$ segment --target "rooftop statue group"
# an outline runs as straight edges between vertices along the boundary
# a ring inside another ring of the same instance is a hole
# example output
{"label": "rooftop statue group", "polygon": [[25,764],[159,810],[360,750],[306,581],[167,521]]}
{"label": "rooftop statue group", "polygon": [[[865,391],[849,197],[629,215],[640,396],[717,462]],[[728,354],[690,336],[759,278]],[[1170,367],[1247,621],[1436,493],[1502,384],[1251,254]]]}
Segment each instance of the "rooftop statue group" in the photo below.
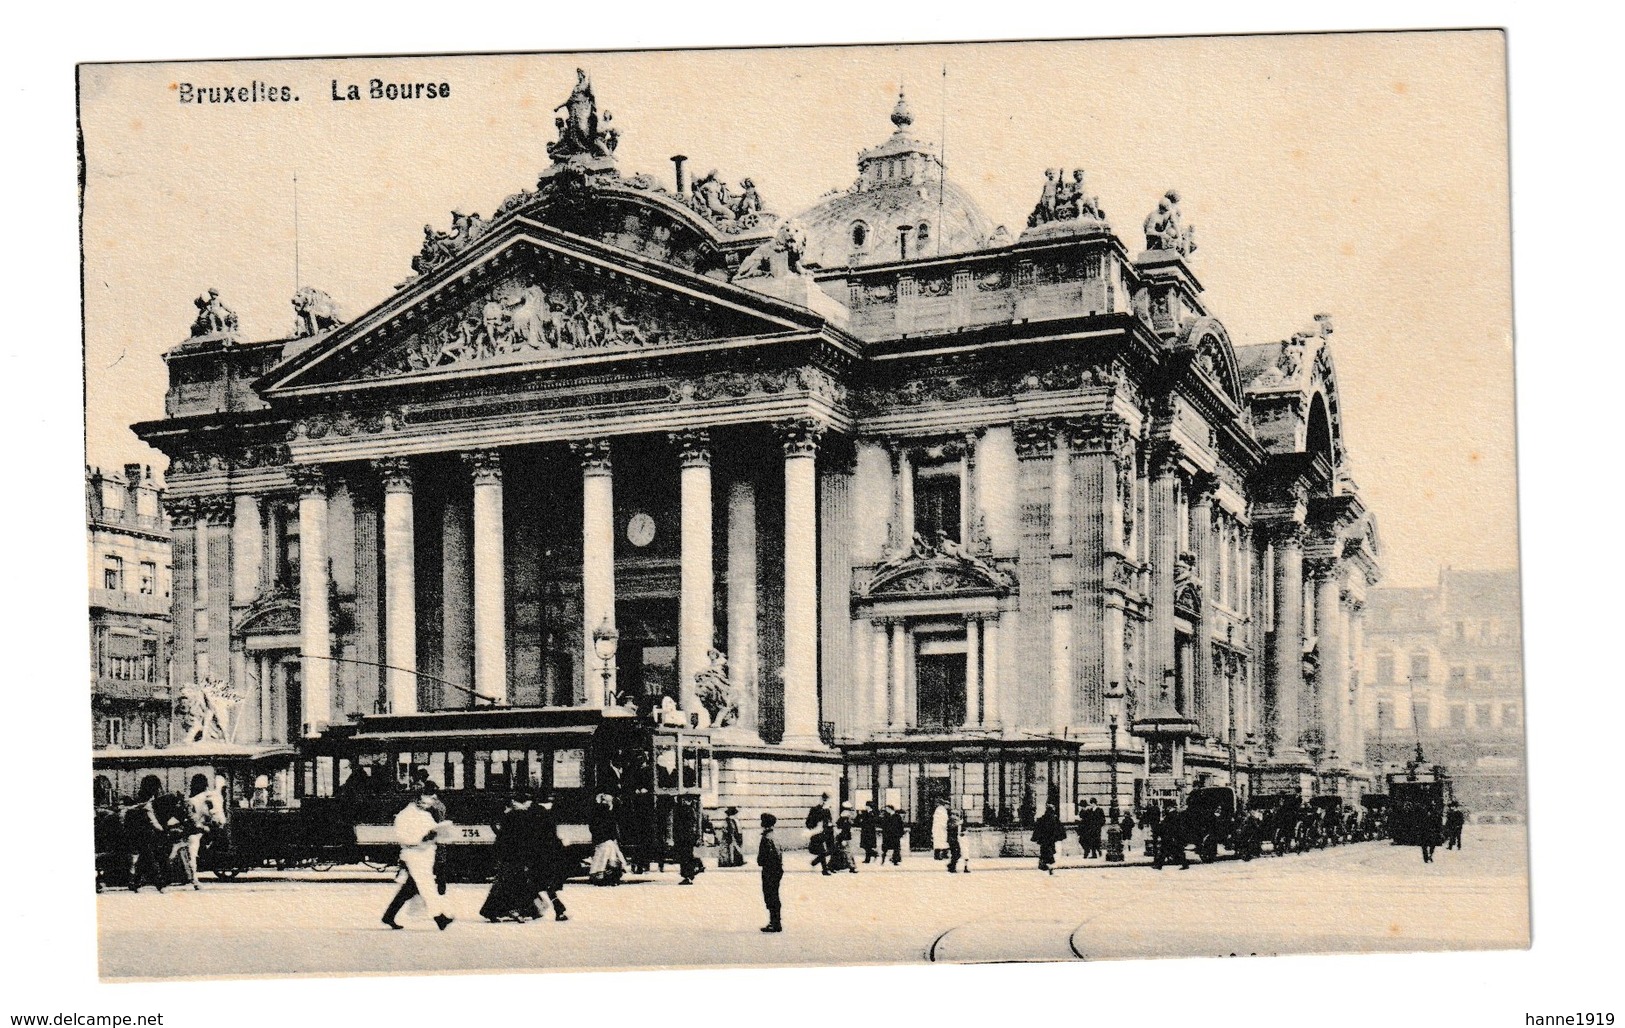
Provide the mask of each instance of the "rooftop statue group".
{"label": "rooftop statue group", "polygon": [[220,300],[218,290],[210,288],[205,295],[194,299],[194,305],[199,309],[191,331],[191,336],[197,338],[235,335],[239,329],[238,316]]}
{"label": "rooftop statue group", "polygon": [[547,154],[558,164],[574,157],[605,158],[612,156],[618,144],[619,131],[607,125],[613,118],[607,109],[600,115],[590,80],[586,72],[578,67],[576,83],[566,101],[555,108],[555,112],[564,111],[564,116],[554,118],[559,139],[547,145]]}
{"label": "rooftop statue group", "polygon": [[291,301],[295,314],[294,338],[305,338],[327,332],[343,323],[336,304],[330,295],[321,290],[307,286],[299,289]]}
{"label": "rooftop statue group", "polygon": [[1176,190],[1168,190],[1159,202],[1158,207],[1147,218],[1144,224],[1147,250],[1177,251],[1182,257],[1189,257],[1197,249],[1194,239],[1194,229],[1184,223],[1180,206],[1180,196]]}
{"label": "rooftop statue group", "polygon": [[1039,201],[1028,218],[1028,228],[1060,221],[1087,219],[1105,222],[1106,216],[1096,197],[1085,193],[1085,173],[1083,169],[1073,169],[1070,182],[1065,179],[1065,169],[1058,168],[1045,170],[1046,182]]}

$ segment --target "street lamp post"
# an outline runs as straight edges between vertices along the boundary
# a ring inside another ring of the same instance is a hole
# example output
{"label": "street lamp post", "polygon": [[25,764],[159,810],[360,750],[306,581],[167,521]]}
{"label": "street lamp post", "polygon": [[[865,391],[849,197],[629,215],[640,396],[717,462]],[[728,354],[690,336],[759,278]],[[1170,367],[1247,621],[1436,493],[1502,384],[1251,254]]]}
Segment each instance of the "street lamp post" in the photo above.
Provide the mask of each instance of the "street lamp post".
{"label": "street lamp post", "polygon": [[1118,710],[1122,696],[1119,684],[1113,681],[1108,691],[1110,745],[1109,760],[1110,793],[1105,858],[1106,862],[1121,862],[1125,859],[1120,818],[1117,757]]}
{"label": "street lamp post", "polygon": [[611,681],[613,672],[612,665],[617,651],[619,634],[606,615],[600,625],[595,628],[592,634],[595,651],[602,663],[601,673],[603,682],[603,706],[607,708],[617,706]]}

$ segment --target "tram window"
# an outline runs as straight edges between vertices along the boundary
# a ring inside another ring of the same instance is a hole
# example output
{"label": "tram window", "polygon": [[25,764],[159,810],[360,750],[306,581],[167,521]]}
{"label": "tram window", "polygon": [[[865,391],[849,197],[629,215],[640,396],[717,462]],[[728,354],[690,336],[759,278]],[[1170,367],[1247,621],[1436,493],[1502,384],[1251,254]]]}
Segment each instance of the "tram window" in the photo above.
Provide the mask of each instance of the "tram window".
{"label": "tram window", "polygon": [[397,753],[395,777],[397,785],[404,788],[411,785],[412,753]]}
{"label": "tram window", "polygon": [[547,751],[531,750],[528,753],[527,784],[530,789],[540,789],[544,787],[543,777],[545,765],[548,759]]}
{"label": "tram window", "polygon": [[334,795],[335,789],[335,771],[334,758],[327,756],[317,757],[315,763],[315,795],[319,797],[330,797]]}
{"label": "tram window", "polygon": [[431,781],[448,788],[450,787],[446,780],[446,754],[442,752],[436,752],[428,755],[427,767]]}
{"label": "tram window", "polygon": [[691,745],[682,747],[682,788],[687,789],[698,789],[701,783],[700,760],[699,750]]}
{"label": "tram window", "polygon": [[662,740],[656,742],[655,751],[656,788],[668,789],[677,787],[678,763],[677,745],[674,741]]}
{"label": "tram window", "polygon": [[464,754],[458,750],[444,754],[445,768],[444,787],[449,790],[461,790],[465,788],[465,775]]}
{"label": "tram window", "polygon": [[584,784],[585,750],[578,748],[553,751],[553,789],[567,789],[582,788]]}

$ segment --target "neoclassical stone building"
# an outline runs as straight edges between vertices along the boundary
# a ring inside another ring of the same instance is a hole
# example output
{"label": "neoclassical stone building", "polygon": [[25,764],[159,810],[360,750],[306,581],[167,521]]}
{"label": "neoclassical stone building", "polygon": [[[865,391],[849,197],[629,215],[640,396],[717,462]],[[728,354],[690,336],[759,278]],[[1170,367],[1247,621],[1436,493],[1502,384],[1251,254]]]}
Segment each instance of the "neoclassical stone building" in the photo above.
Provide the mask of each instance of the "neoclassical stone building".
{"label": "neoclassical stone building", "polygon": [[[193,337],[170,351],[167,415],[136,430],[167,454],[175,540],[175,679],[229,678],[247,699],[239,730],[272,744],[360,713],[468,706],[480,697],[514,706],[675,702],[715,719],[721,802],[798,812],[823,787],[900,804],[911,816],[950,796],[979,820],[1022,821],[1044,803],[1106,796],[1114,755],[1125,803],[1233,781],[1242,789],[1358,792],[1366,783],[1358,708],[1361,599],[1378,574],[1375,530],[1349,475],[1327,317],[1287,341],[1237,347],[1205,303],[1176,193],[1163,197],[1138,231],[1119,236],[1076,172],[1034,172],[1037,203],[1024,231],[997,228],[946,174],[900,97],[889,137],[859,156],[856,182],[790,219],[771,214],[752,181],[690,180],[682,157],[669,187],[620,168],[586,76],[580,76],[536,187],[508,196],[490,218],[455,213],[449,232],[428,227],[410,275],[388,299],[347,322],[313,289],[295,299],[299,329],[289,338],[248,342],[217,295],[201,298]],[[601,667],[591,637],[606,622],[620,632],[614,667]]]}

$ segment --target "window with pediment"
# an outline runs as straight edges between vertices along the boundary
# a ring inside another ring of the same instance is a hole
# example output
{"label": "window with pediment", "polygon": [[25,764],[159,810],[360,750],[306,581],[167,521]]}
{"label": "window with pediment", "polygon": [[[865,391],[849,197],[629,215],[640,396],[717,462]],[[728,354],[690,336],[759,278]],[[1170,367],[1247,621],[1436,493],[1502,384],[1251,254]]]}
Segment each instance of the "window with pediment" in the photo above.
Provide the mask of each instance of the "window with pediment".
{"label": "window with pediment", "polygon": [[914,504],[914,531],[933,545],[943,538],[963,543],[963,464],[958,458],[922,462],[915,465],[913,486]]}

